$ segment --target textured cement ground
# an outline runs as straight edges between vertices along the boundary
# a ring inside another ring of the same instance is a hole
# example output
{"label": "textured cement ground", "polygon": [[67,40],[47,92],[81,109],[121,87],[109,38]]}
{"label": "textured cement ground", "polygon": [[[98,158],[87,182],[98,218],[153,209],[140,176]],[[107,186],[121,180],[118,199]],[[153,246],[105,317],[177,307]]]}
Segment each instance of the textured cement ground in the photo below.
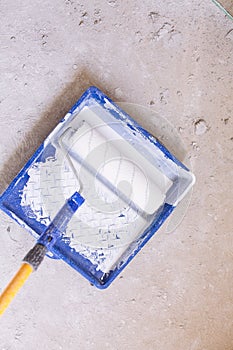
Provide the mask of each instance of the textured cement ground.
{"label": "textured cement ground", "polygon": [[[210,1],[137,1],[97,0],[88,2],[71,0],[61,1],[2,0],[0,4],[0,75],[0,185],[2,190],[59,120],[89,85],[97,85],[116,101],[135,103],[151,108],[169,121],[182,139],[197,180],[188,210],[181,224],[170,234],[162,230],[146,246],[108,290],[100,291],[91,286],[86,280],[64,263],[47,259],[37,273],[33,275],[1,320],[0,333],[0,350],[74,350],[78,349],[214,350],[233,350],[233,244],[232,231],[233,159],[233,22]],[[20,260],[32,245],[33,239],[1,212],[0,217],[0,289],[4,287],[20,264]],[[154,123],[141,116],[137,119],[151,129]]]}

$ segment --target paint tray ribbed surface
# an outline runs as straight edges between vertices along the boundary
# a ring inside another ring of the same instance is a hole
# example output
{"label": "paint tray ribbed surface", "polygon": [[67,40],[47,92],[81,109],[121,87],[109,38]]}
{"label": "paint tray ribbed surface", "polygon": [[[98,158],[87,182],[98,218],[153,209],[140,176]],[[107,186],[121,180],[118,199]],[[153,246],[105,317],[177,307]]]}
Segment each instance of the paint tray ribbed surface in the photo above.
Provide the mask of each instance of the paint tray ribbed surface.
{"label": "paint tray ribbed surface", "polygon": [[51,133],[14,180],[0,198],[0,208],[38,238],[46,229],[66,200],[77,190],[85,200],[81,207],[75,213],[62,236],[51,249],[53,256],[64,260],[99,288],[106,288],[156,231],[188,191],[194,182],[194,175],[181,163],[160,143],[98,89],[94,87],[90,87]]}

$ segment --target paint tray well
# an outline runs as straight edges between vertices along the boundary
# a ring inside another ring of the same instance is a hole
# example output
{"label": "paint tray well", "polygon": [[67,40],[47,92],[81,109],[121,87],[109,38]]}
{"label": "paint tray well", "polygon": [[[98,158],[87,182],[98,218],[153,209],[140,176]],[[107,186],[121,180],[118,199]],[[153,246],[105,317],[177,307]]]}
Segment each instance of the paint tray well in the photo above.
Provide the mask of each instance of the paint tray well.
{"label": "paint tray well", "polygon": [[194,175],[151,135],[141,127],[97,88],[90,87],[44,142],[0,198],[0,208],[32,233],[37,238],[43,233],[64,203],[75,191],[79,191],[85,201],[72,218],[65,232],[52,248],[51,253],[57,258],[61,258],[82,274],[92,283],[101,288],[106,288],[160,226],[191,187],[194,181]]}

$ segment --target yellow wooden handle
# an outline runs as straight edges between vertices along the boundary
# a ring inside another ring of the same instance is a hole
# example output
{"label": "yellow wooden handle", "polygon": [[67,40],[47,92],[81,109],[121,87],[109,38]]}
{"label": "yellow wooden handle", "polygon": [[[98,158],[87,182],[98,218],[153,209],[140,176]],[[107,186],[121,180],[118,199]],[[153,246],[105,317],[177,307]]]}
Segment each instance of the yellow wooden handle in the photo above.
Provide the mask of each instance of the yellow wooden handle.
{"label": "yellow wooden handle", "polygon": [[33,271],[33,267],[27,263],[23,263],[21,267],[17,273],[0,296],[0,315],[2,315],[6,309],[17,293],[24,284],[30,275]]}

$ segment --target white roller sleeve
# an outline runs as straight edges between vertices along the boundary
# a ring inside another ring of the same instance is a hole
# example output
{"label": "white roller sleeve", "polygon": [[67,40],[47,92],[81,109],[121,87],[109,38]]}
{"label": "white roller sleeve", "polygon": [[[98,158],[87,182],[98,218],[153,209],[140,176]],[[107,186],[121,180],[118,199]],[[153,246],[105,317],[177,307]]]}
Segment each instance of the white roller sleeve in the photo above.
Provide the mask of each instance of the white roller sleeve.
{"label": "white roller sleeve", "polygon": [[[61,139],[61,143],[70,157],[72,164],[76,171],[78,177],[83,167],[90,165],[93,170],[100,175],[102,179],[106,179],[109,183],[127,196],[133,203],[147,214],[153,214],[164,202],[166,193],[172,184],[172,182],[137,151],[134,147],[100,119],[94,112],[88,109],[84,109],[79,115],[80,125],[75,129],[71,128],[66,131]],[[100,181],[98,181],[98,175],[93,181],[93,185],[101,198],[107,202],[114,202],[118,198]],[[85,177],[82,177],[82,186],[85,187]]]}

